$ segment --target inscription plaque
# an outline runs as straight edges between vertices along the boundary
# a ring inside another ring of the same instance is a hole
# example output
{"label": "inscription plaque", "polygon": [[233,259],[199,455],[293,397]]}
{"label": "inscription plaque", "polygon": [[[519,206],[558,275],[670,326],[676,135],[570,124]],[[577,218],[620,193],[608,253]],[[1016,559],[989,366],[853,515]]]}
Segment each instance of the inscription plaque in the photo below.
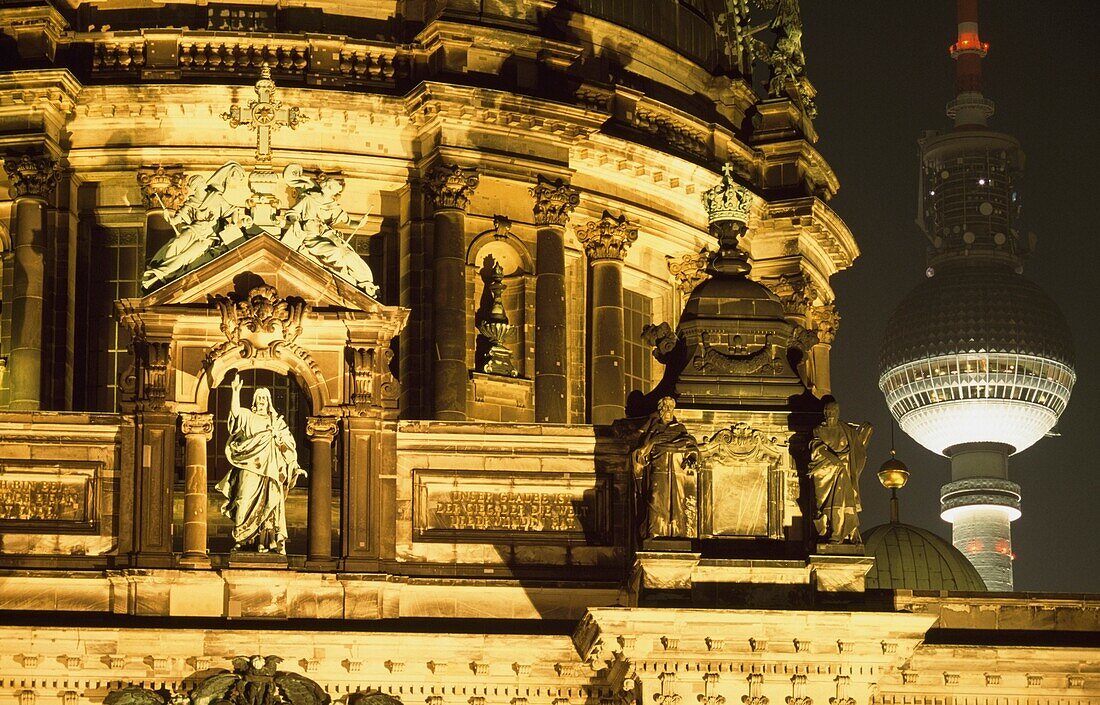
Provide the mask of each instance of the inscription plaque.
{"label": "inscription plaque", "polygon": [[605,543],[609,532],[607,478],[558,474],[551,477],[533,473],[509,473],[496,476],[470,471],[433,471],[414,472],[414,533],[416,540],[431,541],[534,543]]}
{"label": "inscription plaque", "polygon": [[0,466],[0,529],[10,532],[63,531],[87,532],[95,529],[95,483],[99,463],[62,465],[45,462],[24,461],[9,461]]}

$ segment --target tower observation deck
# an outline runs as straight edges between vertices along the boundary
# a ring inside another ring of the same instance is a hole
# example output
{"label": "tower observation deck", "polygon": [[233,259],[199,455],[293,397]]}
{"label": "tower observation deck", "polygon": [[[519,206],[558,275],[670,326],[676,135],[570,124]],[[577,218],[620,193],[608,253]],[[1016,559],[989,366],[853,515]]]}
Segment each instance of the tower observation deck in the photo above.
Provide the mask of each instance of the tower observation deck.
{"label": "tower observation deck", "polygon": [[981,92],[981,61],[990,49],[978,33],[977,0],[958,0],[958,38],[949,51],[956,64],[956,97],[946,106],[954,128],[941,134],[929,133],[920,141],[921,183],[917,221],[929,241],[927,279],[910,292],[890,319],[882,351],[879,386],[898,425],[920,444],[951,459],[952,479],[941,490],[941,516],[953,526],[953,543],[970,559],[991,591],[1013,589],[1010,523],[1021,515],[1019,486],[1008,479],[1007,457],[1033,445],[1053,428],[1068,402],[1075,379],[1072,342],[1068,327],[1056,305],[1038,286],[1022,276],[1023,264],[1034,244],[1019,233],[1021,203],[1016,184],[1024,165],[1024,154],[1015,138],[986,127],[995,107]]}

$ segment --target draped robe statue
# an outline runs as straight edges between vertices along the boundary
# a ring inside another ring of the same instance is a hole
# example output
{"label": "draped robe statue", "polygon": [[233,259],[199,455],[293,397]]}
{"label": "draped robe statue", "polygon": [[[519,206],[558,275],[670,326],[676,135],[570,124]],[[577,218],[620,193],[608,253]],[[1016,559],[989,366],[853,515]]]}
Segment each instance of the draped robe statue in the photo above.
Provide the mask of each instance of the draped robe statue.
{"label": "draped robe statue", "polygon": [[232,403],[228,422],[230,435],[225,448],[227,459],[233,467],[215,487],[226,499],[221,511],[234,522],[233,538],[236,550],[253,543],[258,553],[273,551],[284,554],[287,535],[285,506],[288,492],[305,473],[298,465],[295,440],[282,416],[272,409],[270,391],[261,387],[254,392],[251,410],[240,405],[241,378],[237,375],[232,382]]}
{"label": "draped robe statue", "polygon": [[646,508],[644,521],[641,528],[644,538],[693,538],[697,536],[697,504],[694,471],[699,459],[699,451],[696,440],[674,416],[675,402],[671,397],[664,397],[658,403],[658,411],[648,419],[642,429],[642,436],[639,446],[632,452],[632,464],[636,484],[644,496]]}
{"label": "draped robe statue", "polygon": [[284,181],[300,190],[298,200],[288,211],[286,215],[288,225],[280,237],[289,247],[306,252],[340,275],[354,282],[356,286],[371,296],[377,295],[379,287],[374,283],[373,274],[369,266],[334,227],[351,221],[348,215],[336,200],[343,189],[343,184],[335,178],[329,178],[319,182],[303,174],[300,166],[291,164],[284,171]]}
{"label": "draped robe statue", "polygon": [[867,448],[873,429],[869,424],[858,425],[841,422],[839,406],[835,400],[828,397],[824,409],[825,421],[814,429],[810,444],[809,474],[814,486],[815,502],[814,524],[820,538],[831,543],[860,543],[858,513],[861,509],[859,487],[860,476],[866,461]]}
{"label": "draped robe statue", "polygon": [[188,268],[225,241],[241,237],[241,229],[235,222],[244,211],[225,198],[225,192],[246,178],[243,168],[235,162],[229,162],[204,181],[201,176],[193,176],[189,181],[190,195],[178,211],[165,211],[164,217],[172,226],[176,234],[152,256],[142,277],[142,287],[147,290],[161,282],[166,282],[182,270]]}

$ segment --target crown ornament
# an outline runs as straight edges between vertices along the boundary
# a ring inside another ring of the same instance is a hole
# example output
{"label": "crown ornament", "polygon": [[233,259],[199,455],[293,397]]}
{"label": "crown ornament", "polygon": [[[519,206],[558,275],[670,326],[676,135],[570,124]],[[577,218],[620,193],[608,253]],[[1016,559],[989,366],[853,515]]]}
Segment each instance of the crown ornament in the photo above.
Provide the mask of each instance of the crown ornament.
{"label": "crown ornament", "polygon": [[733,178],[733,164],[727,163],[722,167],[722,180],[716,185],[702,194],[702,199],[708,215],[709,222],[734,221],[742,223],[748,222],[753,200],[753,195],[747,188],[739,184]]}

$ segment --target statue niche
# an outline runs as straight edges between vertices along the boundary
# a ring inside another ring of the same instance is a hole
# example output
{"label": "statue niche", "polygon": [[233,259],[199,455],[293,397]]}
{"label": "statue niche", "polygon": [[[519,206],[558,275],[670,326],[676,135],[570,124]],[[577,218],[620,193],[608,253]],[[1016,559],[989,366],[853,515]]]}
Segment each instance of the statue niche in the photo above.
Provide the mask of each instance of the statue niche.
{"label": "statue niche", "polygon": [[641,430],[641,439],[631,455],[638,513],[641,518],[640,532],[643,539],[674,538],[694,538],[698,536],[697,521],[696,470],[700,455],[696,440],[675,417],[675,401],[670,397],[664,397],[658,402],[657,411],[648,418]]}
{"label": "statue niche", "polygon": [[243,381],[238,374],[231,382],[232,396],[228,421],[229,437],[225,447],[226,459],[232,467],[215,488],[225,499],[221,511],[233,521],[233,551],[252,546],[258,553],[274,552],[284,555],[287,536],[286,503],[290,491],[306,473],[299,465],[295,439],[283,416],[274,409],[270,390],[261,387],[254,391],[251,408],[242,407],[240,397]]}

